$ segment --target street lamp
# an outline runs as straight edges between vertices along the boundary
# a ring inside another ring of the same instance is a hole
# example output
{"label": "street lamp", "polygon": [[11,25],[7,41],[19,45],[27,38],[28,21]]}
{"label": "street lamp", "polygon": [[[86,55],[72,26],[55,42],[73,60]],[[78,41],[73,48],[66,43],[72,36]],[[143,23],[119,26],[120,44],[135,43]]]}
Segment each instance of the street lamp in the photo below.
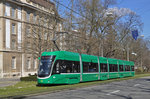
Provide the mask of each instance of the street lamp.
{"label": "street lamp", "polygon": [[137,53],[132,52],[131,54],[137,56]]}
{"label": "street lamp", "polygon": [[[102,58],[104,55],[104,35],[102,33],[101,42],[99,46],[99,53],[101,53]],[[110,20],[113,21],[109,18],[112,18],[113,17],[113,13],[109,11],[105,11],[107,12],[104,14],[104,18],[105,17],[107,22],[110,22]]]}
{"label": "street lamp", "polygon": [[[129,49],[129,45],[127,43],[127,61],[129,61],[129,52],[130,54]],[[136,57],[137,54],[132,52],[131,54],[135,55]],[[144,36],[145,35],[141,35],[139,36],[143,38]],[[140,59],[142,60],[142,58]],[[141,62],[142,65],[142,61]]]}
{"label": "street lamp", "polygon": [[[143,63],[142,60],[143,62],[142,55],[142,51],[141,54],[141,72],[143,72],[143,65],[142,67]],[[145,35],[141,35],[139,36],[143,38],[144,36]]]}
{"label": "street lamp", "polygon": [[144,35],[140,35],[140,37],[144,37]]}

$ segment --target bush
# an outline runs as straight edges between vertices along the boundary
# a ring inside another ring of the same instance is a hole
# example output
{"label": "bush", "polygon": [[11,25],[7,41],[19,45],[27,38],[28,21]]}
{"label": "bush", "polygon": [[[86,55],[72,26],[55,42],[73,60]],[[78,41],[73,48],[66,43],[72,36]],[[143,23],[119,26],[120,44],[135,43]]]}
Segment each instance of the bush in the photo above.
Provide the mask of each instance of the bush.
{"label": "bush", "polygon": [[22,77],[21,76],[20,81],[37,81],[37,76],[35,75],[31,75],[27,77]]}

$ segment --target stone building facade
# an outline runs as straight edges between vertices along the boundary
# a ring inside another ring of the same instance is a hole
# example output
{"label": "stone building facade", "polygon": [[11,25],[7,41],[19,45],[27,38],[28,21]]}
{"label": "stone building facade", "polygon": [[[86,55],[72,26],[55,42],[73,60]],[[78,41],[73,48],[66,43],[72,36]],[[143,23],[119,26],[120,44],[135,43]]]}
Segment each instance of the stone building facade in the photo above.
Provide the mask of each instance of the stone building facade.
{"label": "stone building facade", "polygon": [[[25,44],[23,43],[28,39],[24,37],[26,34],[29,28],[28,29],[27,25],[35,25],[35,21],[36,23],[39,19],[37,18],[41,17],[37,14],[34,13],[37,12],[41,12],[44,14],[48,13],[49,14],[54,15],[54,14],[58,16],[54,3],[53,3],[48,0],[0,0],[0,78],[7,77],[26,76],[30,74],[32,75],[36,73],[37,73],[38,65],[38,61],[37,57],[33,57],[32,53],[28,52],[24,49]],[[62,27],[61,21],[60,23],[56,25],[58,29],[58,31],[61,31]]]}

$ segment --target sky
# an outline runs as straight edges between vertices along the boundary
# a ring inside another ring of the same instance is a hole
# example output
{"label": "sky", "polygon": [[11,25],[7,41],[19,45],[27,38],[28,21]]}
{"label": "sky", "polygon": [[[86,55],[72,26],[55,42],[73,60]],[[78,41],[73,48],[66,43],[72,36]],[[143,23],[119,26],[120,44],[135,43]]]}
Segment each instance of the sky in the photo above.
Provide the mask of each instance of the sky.
{"label": "sky", "polygon": [[118,0],[118,2],[117,7],[122,8],[129,8],[133,11],[138,15],[140,15],[141,19],[141,21],[142,21],[144,25],[143,26],[143,32],[139,34],[144,35],[144,38],[150,37],[150,0]]}
{"label": "sky", "polygon": [[[140,35],[144,35],[144,38],[146,38],[150,37],[150,0],[116,0],[118,1],[118,5],[117,3],[114,7],[123,8],[128,8],[135,12],[138,16],[139,14],[141,18],[141,20],[143,23],[143,30],[140,34],[139,32]],[[60,0],[60,1],[63,5],[68,6],[70,0]],[[64,10],[67,8],[61,7],[63,11]]]}

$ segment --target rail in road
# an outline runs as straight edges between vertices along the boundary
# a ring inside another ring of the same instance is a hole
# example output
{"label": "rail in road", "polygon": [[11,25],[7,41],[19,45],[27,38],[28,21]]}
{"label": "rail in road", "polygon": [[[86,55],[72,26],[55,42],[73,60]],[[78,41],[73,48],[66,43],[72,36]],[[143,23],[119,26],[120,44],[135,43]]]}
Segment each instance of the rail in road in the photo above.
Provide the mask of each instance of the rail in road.
{"label": "rail in road", "polygon": [[60,99],[150,99],[150,77],[144,77],[142,78],[134,79],[121,81],[119,82],[114,82],[102,85],[98,85],[84,88],[81,88],[74,90],[63,91],[49,94],[42,95],[30,97],[27,97],[27,99]]}

